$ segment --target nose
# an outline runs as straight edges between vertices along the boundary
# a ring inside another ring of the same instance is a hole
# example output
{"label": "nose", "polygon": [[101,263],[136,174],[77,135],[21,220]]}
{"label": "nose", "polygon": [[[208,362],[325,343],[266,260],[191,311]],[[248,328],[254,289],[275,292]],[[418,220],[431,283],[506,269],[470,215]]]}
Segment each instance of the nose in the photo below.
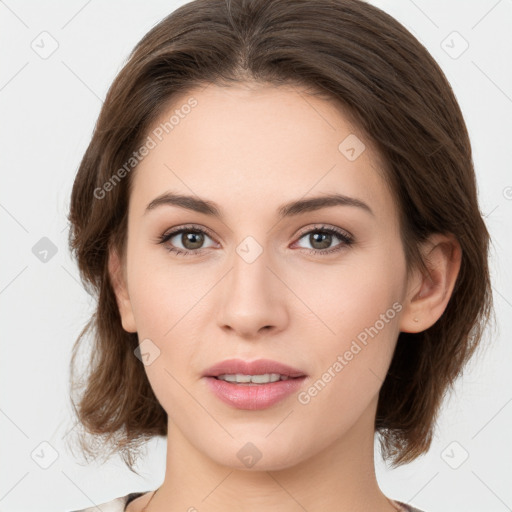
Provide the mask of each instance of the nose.
{"label": "nose", "polygon": [[231,331],[233,335],[239,338],[254,340],[271,332],[277,333],[285,329],[289,318],[286,303],[289,292],[279,275],[279,266],[275,264],[264,249],[255,259],[248,257],[246,252],[235,252],[232,261],[232,266],[226,277],[222,281],[217,312],[219,327],[225,331]]}

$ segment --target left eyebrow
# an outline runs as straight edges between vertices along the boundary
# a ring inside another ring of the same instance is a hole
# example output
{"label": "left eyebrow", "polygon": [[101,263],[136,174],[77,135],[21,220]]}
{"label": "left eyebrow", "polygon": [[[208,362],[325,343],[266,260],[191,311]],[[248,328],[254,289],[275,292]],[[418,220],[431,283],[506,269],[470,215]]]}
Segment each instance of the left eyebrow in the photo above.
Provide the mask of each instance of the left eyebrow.
{"label": "left eyebrow", "polygon": [[[373,216],[376,215],[367,204],[359,199],[336,193],[293,201],[280,206],[277,210],[278,218],[290,217],[332,206],[347,206],[360,208]],[[152,200],[147,206],[144,214],[158,206],[167,205],[175,206],[218,218],[222,220],[223,216],[219,207],[216,203],[198,197],[170,192],[166,192]]]}
{"label": "left eyebrow", "polygon": [[332,193],[327,195],[298,200],[282,205],[278,210],[280,220],[285,217],[293,216],[308,212],[315,211],[323,208],[335,206],[347,206],[359,208],[369,213],[374,217],[374,213],[366,203],[359,199],[336,193]]}

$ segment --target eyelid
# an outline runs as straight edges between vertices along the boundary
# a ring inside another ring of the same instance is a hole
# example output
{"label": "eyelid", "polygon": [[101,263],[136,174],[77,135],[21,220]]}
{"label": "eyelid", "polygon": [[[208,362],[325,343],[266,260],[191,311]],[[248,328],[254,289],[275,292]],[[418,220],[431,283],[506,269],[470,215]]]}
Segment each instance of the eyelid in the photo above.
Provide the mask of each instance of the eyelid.
{"label": "eyelid", "polygon": [[[317,223],[312,226],[307,226],[301,229],[295,237],[296,240],[292,246],[297,244],[307,234],[317,231],[321,231],[332,234],[339,239],[341,243],[325,250],[319,249],[310,249],[299,247],[311,254],[319,255],[327,257],[332,254],[336,254],[344,248],[352,246],[355,242],[354,236],[350,233],[342,228],[332,225],[324,223]],[[172,247],[172,248],[166,246],[170,239],[179,234],[185,232],[197,232],[205,234],[217,244],[216,238],[209,229],[204,226],[195,224],[177,225],[162,235],[156,240],[157,244],[163,245],[169,252],[173,252],[177,255],[187,255],[201,256],[208,248],[200,248],[196,250],[189,250]]]}
{"label": "eyelid", "polygon": [[308,226],[300,230],[296,237],[300,238],[304,235],[312,231],[317,230],[327,230],[331,229],[344,235],[353,241],[354,237],[351,233],[344,229],[336,226],[325,223],[317,223],[312,226]]}
{"label": "eyelid", "polygon": [[[217,242],[217,238],[210,229],[202,225],[196,224],[183,224],[171,228],[159,237],[158,240],[166,238],[170,235],[175,235],[182,231],[192,231],[196,230],[202,232],[204,231],[209,237]],[[307,226],[301,229],[293,238],[301,238],[308,233],[315,230],[320,230],[331,229],[335,231],[339,231],[352,241],[354,237],[348,230],[324,223],[316,223],[312,226]]]}
{"label": "eyelid", "polygon": [[182,225],[178,225],[171,228],[162,234],[160,238],[164,238],[172,234],[174,235],[182,231],[193,231],[198,230],[196,231],[204,232],[211,238],[215,240],[217,238],[210,229],[204,226],[196,224],[184,224]]}

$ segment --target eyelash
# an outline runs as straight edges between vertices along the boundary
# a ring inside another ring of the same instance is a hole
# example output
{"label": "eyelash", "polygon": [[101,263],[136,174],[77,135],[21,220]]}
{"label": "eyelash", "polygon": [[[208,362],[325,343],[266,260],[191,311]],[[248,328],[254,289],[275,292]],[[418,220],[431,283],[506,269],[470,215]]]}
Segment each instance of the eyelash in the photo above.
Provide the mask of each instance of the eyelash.
{"label": "eyelash", "polygon": [[[340,251],[345,247],[351,246],[354,242],[353,237],[347,233],[336,228],[324,226],[323,225],[318,227],[316,226],[312,229],[301,234],[298,239],[299,240],[306,235],[313,233],[325,233],[335,235],[343,242],[333,248],[324,250],[312,249],[305,249],[308,253],[322,256],[334,253]],[[203,251],[203,249],[193,250],[184,250],[164,245],[164,244],[176,235],[189,232],[197,234],[204,234],[213,239],[212,235],[206,230],[196,226],[190,225],[185,227],[180,227],[158,238],[158,244],[163,244],[166,250],[179,256],[196,255],[200,255]]]}

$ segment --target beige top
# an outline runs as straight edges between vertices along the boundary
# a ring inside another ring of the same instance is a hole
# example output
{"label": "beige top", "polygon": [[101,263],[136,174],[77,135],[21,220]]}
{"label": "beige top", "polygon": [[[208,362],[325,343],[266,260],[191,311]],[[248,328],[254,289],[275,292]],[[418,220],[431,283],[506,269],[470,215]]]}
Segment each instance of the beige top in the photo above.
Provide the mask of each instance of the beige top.
{"label": "beige top", "polygon": [[[103,512],[125,512],[127,505],[132,501],[146,493],[152,491],[148,491],[144,492],[139,492],[131,493],[100,505],[78,510],[71,512],[97,512],[98,508]],[[412,506],[396,500],[392,500],[390,501],[404,512],[424,512]]]}

